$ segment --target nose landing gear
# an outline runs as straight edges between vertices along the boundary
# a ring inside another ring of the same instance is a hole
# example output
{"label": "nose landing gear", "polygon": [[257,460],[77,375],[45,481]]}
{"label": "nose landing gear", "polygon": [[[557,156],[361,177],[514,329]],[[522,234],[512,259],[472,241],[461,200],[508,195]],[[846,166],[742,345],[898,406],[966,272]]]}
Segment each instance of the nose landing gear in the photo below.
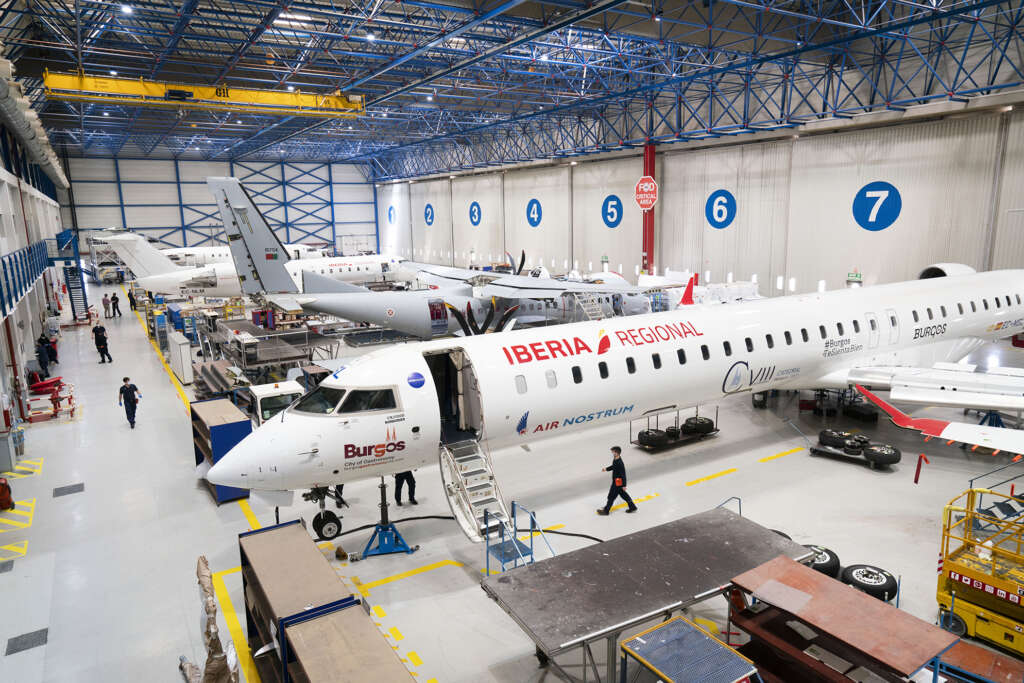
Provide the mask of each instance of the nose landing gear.
{"label": "nose landing gear", "polygon": [[314,517],[312,521],[312,527],[319,540],[331,540],[337,537],[342,532],[342,522],[338,515],[331,511],[326,509],[326,499],[330,495],[328,487],[317,487],[304,494],[302,499],[318,503],[320,510]]}

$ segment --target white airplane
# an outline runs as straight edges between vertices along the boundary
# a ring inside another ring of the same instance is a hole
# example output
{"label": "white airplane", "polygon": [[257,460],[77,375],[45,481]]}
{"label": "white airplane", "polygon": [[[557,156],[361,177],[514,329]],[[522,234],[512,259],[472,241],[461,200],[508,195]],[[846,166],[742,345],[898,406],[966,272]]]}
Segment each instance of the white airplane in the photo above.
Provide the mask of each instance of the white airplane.
{"label": "white airplane", "polygon": [[[134,233],[118,233],[102,237],[135,275],[140,286],[148,291],[176,295],[223,297],[243,295],[233,261],[194,267],[184,267],[176,264],[142,237]],[[367,282],[381,279],[399,265],[403,259],[384,255],[314,258],[287,261],[286,272],[294,282],[301,282],[302,272],[313,272],[334,280],[346,282]]]}
{"label": "white airplane", "polygon": [[[168,257],[177,265],[194,267],[218,263],[232,262],[232,256],[227,244],[218,246],[201,246],[168,248],[159,250]],[[285,247],[291,259],[327,258],[329,255],[324,248],[313,245],[298,243],[287,243]]]}
{"label": "white airplane", "polygon": [[[308,496],[322,506],[312,525],[321,537],[340,532],[340,520],[324,509],[325,487],[424,466],[440,456],[445,492],[456,518],[469,537],[479,541],[484,533],[483,510],[490,510],[490,520],[505,518],[504,502],[489,467],[490,450],[529,443],[654,412],[701,405],[740,392],[785,389],[847,388],[870,373],[874,389],[889,389],[888,378],[899,375],[925,395],[954,395],[967,386],[966,400],[1010,399],[1005,383],[988,383],[988,374],[930,370],[937,363],[957,361],[984,343],[1024,331],[1024,270],[977,273],[965,265],[945,264],[929,267],[917,281],[749,301],[740,306],[689,307],[664,313],[399,345],[368,354],[332,374],[311,392],[239,443],[208,472],[208,480],[217,484],[268,491],[313,490]],[[1024,378],[1016,378],[1016,401],[1024,401]],[[944,377],[942,386],[931,386],[936,375]]]}

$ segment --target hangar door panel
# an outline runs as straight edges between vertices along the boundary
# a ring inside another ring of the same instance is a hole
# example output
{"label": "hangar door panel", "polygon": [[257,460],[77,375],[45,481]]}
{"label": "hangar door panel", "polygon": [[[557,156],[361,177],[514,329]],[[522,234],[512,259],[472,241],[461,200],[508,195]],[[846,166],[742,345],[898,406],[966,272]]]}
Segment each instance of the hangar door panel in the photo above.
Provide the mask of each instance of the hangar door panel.
{"label": "hangar door panel", "polygon": [[929,263],[955,261],[979,268],[984,260],[986,216],[991,197],[999,118],[995,115],[804,138],[794,142],[790,206],[791,226],[787,244],[787,261],[801,291],[811,291],[822,278],[830,289],[845,286],[846,273],[857,267],[864,273],[864,284],[912,279]]}
{"label": "hangar door panel", "polygon": [[414,260],[435,264],[452,265],[452,254],[451,185],[448,179],[410,184],[410,204]]}
{"label": "hangar door panel", "polygon": [[454,258],[455,266],[468,267],[471,263],[481,265],[502,259],[504,248],[502,197],[502,177],[499,173],[482,176],[459,177],[452,181],[452,211]]}
{"label": "hangar door panel", "polygon": [[407,258],[412,258],[412,243],[409,216],[409,185],[404,183],[382,185],[377,190],[377,207],[378,211],[377,222],[380,233],[380,246],[381,252],[400,256]]}
{"label": "hangar door panel", "polygon": [[[635,184],[643,174],[642,157],[583,164],[572,168],[573,192],[573,259],[578,260],[581,271],[588,268],[588,263],[593,263],[593,270],[601,270],[601,257],[607,255],[610,270],[619,271],[629,280],[635,282],[635,267],[639,265],[642,248],[642,213],[633,199]],[[660,214],[660,206],[655,207],[656,222]]]}
{"label": "hangar door panel", "polygon": [[1016,110],[1011,114],[1004,157],[1000,196],[998,200],[993,255],[991,268],[995,269],[1018,268],[1024,265],[1024,193],[1020,192],[1024,185],[1024,111]]}
{"label": "hangar door panel", "polygon": [[518,259],[521,251],[525,250],[529,262],[535,265],[542,260],[545,266],[550,267],[553,259],[560,271],[564,259],[571,259],[569,166],[548,169],[528,170],[507,173],[504,180],[505,248]]}

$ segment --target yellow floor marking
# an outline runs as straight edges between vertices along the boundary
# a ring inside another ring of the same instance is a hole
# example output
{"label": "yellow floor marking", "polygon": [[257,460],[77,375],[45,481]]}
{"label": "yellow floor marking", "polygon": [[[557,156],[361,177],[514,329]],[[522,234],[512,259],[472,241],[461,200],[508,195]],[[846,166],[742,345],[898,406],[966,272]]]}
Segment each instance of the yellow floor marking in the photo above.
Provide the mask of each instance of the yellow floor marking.
{"label": "yellow floor marking", "polygon": [[28,541],[22,541],[22,542],[5,545],[0,545],[0,561],[5,561],[17,559],[23,557],[27,554],[27,547]]}
{"label": "yellow floor marking", "polygon": [[238,504],[242,511],[252,530],[257,530],[262,528],[260,524],[252,510],[248,500],[243,498],[238,500]]}
{"label": "yellow floor marking", "polygon": [[736,472],[738,468],[731,468],[714,474],[691,481],[686,483],[686,486],[691,486],[706,482],[725,475],[731,474]]}
{"label": "yellow floor marking", "polygon": [[[0,533],[31,527],[33,521],[36,498],[31,500],[19,501],[15,501],[16,508],[0,513]],[[2,515],[10,515],[28,519],[16,519]]]}
{"label": "yellow floor marking", "polygon": [[437,679],[435,678],[430,678],[432,679],[428,679],[427,683],[438,683]]}
{"label": "yellow floor marking", "polygon": [[[566,526],[563,524],[556,524],[543,528],[543,531],[553,531],[561,529]],[[540,534],[540,531],[535,531],[531,534],[527,534],[519,537],[521,541],[526,541],[530,539],[531,535],[536,536]]]}
{"label": "yellow floor marking", "polygon": [[42,472],[44,458],[40,458],[35,460],[24,459],[13,466],[15,471],[5,472],[0,472],[0,476],[9,479],[18,479],[39,474]]}
{"label": "yellow floor marking", "polygon": [[371,608],[373,612],[377,617],[382,618],[387,616],[385,610],[379,605],[375,605]]}
{"label": "yellow floor marking", "polygon": [[759,459],[758,462],[764,463],[772,461],[804,450],[804,447],[798,447],[782,452],[778,453],[774,455]]}
{"label": "yellow floor marking", "polygon": [[369,582],[364,584],[356,577],[352,577],[352,581],[357,587],[362,596],[368,596],[372,589],[383,585],[447,566],[462,567],[463,563],[452,560],[444,560],[432,564],[421,567],[388,577]]}
{"label": "yellow floor marking", "polygon": [[[658,493],[652,494],[634,499],[634,503],[636,504],[649,501],[661,495]],[[627,503],[621,503],[610,508],[610,511],[615,511],[627,508]]]}
{"label": "yellow floor marking", "polygon": [[242,567],[237,567],[213,573],[212,578],[215,593],[237,653],[241,670],[247,683],[261,683],[260,678],[253,660],[238,617],[231,600],[224,581],[224,576],[240,572]]}
{"label": "yellow floor marking", "polygon": [[389,634],[397,641],[400,641],[404,639],[404,635],[395,627],[391,627],[389,630]]}
{"label": "yellow floor marking", "polygon": [[[183,404],[186,412],[190,414],[190,403],[182,386],[173,372],[154,340],[149,339],[148,332],[145,321],[137,309],[134,313],[140,324],[146,337],[149,341],[163,367]],[[121,288],[127,299],[127,293],[124,287]]]}
{"label": "yellow floor marking", "polygon": [[409,651],[408,656],[409,661],[415,666],[422,666],[423,662],[419,655],[414,651]]}

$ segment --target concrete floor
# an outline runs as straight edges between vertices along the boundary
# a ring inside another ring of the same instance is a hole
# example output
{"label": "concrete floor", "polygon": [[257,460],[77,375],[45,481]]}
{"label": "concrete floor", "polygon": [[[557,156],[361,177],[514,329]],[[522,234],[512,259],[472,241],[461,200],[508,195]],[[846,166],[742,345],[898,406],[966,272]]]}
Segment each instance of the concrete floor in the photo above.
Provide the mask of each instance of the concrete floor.
{"label": "concrete floor", "polygon": [[[122,319],[106,321],[115,365],[100,365],[87,328],[64,332],[58,372],[75,385],[81,409],[73,422],[34,425],[27,429],[25,459],[44,459],[40,473],[11,481],[17,501],[36,501],[30,527],[0,533],[0,552],[15,558],[12,565],[0,565],[0,594],[4,599],[0,641],[47,629],[45,644],[0,657],[0,681],[179,681],[178,655],[201,659],[200,606],[194,574],[196,558],[205,553],[232,604],[221,601],[221,637],[242,639],[236,611],[242,604],[236,535],[253,525],[273,524],[273,509],[256,502],[217,506],[194,473],[190,426],[185,410],[138,321],[128,311]],[[968,478],[1009,462],[924,440],[881,422],[867,434],[902,447],[905,460],[890,471],[872,471],[862,464],[809,457],[795,425],[812,439],[824,422],[807,414],[797,416],[795,397],[782,396],[767,410],[754,410],[746,396],[736,396],[720,404],[720,435],[697,445],[651,455],[628,446],[627,425],[611,425],[527,451],[519,448],[494,454],[503,493],[537,512],[540,524],[608,539],[715,506],[733,495],[741,498],[745,517],[790,534],[797,542],[822,544],[836,551],[844,564],[873,562],[902,577],[901,608],[932,621],[941,507],[968,486]],[[536,666],[532,645],[515,623],[480,591],[484,549],[467,541],[452,521],[426,520],[400,526],[407,541],[422,546],[414,555],[376,557],[357,564],[333,563],[351,589],[379,608],[377,622],[419,681],[507,682],[555,680]],[[623,444],[632,495],[641,506],[638,515],[595,516],[607,490],[608,446]],[[419,507],[391,508],[392,517],[449,514],[436,466],[417,471]],[[347,485],[346,530],[374,522],[378,513],[376,481]],[[122,375],[129,375],[143,393],[136,431],[130,429],[115,399]],[[548,538],[558,554],[580,547],[590,541],[553,535]],[[337,539],[348,551],[361,550],[370,532],[360,530]],[[998,353],[1003,364],[1024,366],[1024,355],[1005,346],[979,354]],[[282,519],[311,518],[316,508],[304,502],[282,512]],[[918,486],[912,482],[918,452],[929,456]],[[54,498],[54,488],[80,483],[84,490]],[[924,409],[929,416],[959,418],[957,411]],[[722,610],[713,603],[698,612],[716,619]],[[1024,473],[1024,463],[1000,474]],[[863,427],[834,418],[832,425]]]}

